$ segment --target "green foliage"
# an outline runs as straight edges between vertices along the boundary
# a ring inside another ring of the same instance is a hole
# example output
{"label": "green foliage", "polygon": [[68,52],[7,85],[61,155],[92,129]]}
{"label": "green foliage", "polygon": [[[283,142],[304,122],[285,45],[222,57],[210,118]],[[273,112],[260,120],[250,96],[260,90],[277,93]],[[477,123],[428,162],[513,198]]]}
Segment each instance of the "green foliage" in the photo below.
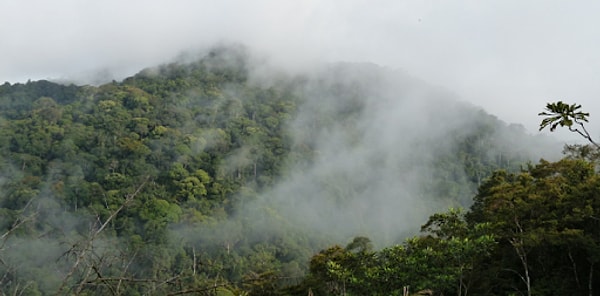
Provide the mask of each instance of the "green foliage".
{"label": "green foliage", "polygon": [[[487,214],[483,197],[471,214],[498,218],[496,220],[467,223],[461,210],[433,215],[423,229],[428,235],[410,239],[401,245],[375,250],[369,238],[357,237],[344,248],[338,246],[325,249],[309,260],[310,255],[334,241],[329,237],[314,237],[298,229],[273,205],[254,205],[260,217],[245,216],[241,208],[252,205],[257,196],[288,176],[290,167],[307,167],[314,163],[321,151],[314,133],[339,125],[345,126],[345,143],[352,145],[364,132],[357,119],[366,112],[366,102],[373,94],[366,90],[374,81],[358,84],[341,81],[320,84],[305,94],[306,78],[282,78],[279,83],[262,85],[248,79],[249,63],[246,51],[222,48],[188,65],[175,63],[143,71],[127,79],[98,86],[62,85],[46,81],[0,85],[0,190],[0,294],[19,295],[77,294],[82,295],[165,295],[185,292],[212,295],[276,295],[305,294],[310,287],[315,294],[400,295],[404,286],[465,295],[467,288],[474,289],[483,274],[478,267],[507,233],[499,217]],[[452,130],[447,142],[452,148],[427,159],[425,164],[415,163],[401,164],[407,171],[424,166],[435,167],[422,184],[424,198],[435,197],[449,204],[465,204],[480,183],[493,194],[497,184],[483,180],[499,167],[513,172],[527,158],[493,140],[498,134],[512,132],[498,120],[480,111],[471,127]],[[574,210],[560,213],[570,228],[550,227],[544,238],[574,242],[569,246],[574,260],[581,260],[596,246],[590,217],[596,215],[594,202],[564,202]],[[351,171],[322,181],[330,190],[319,196],[332,204],[342,204],[375,181],[361,172]],[[36,254],[48,256],[20,264],[13,250],[43,239],[50,242]],[[577,183],[581,179],[596,178],[582,163],[563,174],[565,182]],[[420,159],[422,148],[437,147],[439,140],[425,136],[416,143],[407,159]],[[314,95],[344,98],[330,104],[306,105]],[[315,116],[306,124],[295,126],[300,110]],[[530,179],[522,177],[523,192],[538,180],[532,171]],[[503,184],[517,177],[496,174],[491,178]],[[579,190],[590,197],[596,188],[591,184]],[[568,116],[588,116],[574,108]],[[581,231],[581,219],[590,224]],[[526,208],[531,211],[542,205],[534,204]],[[585,244],[585,248],[576,247],[576,242]],[[528,244],[538,242],[532,237]]]}
{"label": "green foliage", "polygon": [[557,162],[544,161],[519,173],[496,172],[482,184],[470,210],[466,212],[455,209],[432,215],[421,229],[428,235],[410,238],[403,244],[376,251],[351,251],[367,239],[358,237],[345,249],[335,245],[312,257],[309,276],[299,286],[304,291],[311,290],[323,295],[401,295],[407,286],[413,291],[430,290],[436,295],[503,295],[510,291],[530,295],[591,295],[599,288],[596,274],[600,248],[599,224],[600,204],[597,193],[600,188],[600,176],[595,172],[593,164],[580,159],[564,159]]}
{"label": "green foliage", "polygon": [[469,219],[474,223],[488,222],[498,238],[499,246],[493,253],[494,258],[503,259],[498,261],[492,275],[498,278],[500,283],[495,289],[499,291],[517,287],[521,291],[546,295],[571,293],[582,294],[590,292],[594,281],[589,272],[594,269],[596,264],[595,257],[600,241],[597,230],[600,225],[595,217],[600,209],[596,195],[590,188],[598,188],[600,180],[595,172],[592,164],[582,160],[564,159],[556,163],[544,162],[519,174],[496,173],[482,186],[469,215]]}
{"label": "green foliage", "polygon": [[[584,125],[588,120],[589,113],[578,111],[581,107],[581,105],[574,104],[570,105],[566,104],[561,101],[554,103],[548,103],[546,107],[546,111],[538,114],[540,116],[546,116],[540,124],[540,131],[550,125],[550,131],[554,131],[560,124],[561,127],[568,126],[569,131],[577,133],[586,139],[598,149],[600,149],[600,145],[594,141]],[[572,126],[576,123],[576,127]]]}
{"label": "green foliage", "polygon": [[588,122],[589,113],[578,111],[581,107],[581,105],[573,104],[569,105],[560,101],[554,103],[548,103],[546,107],[546,111],[542,112],[537,115],[542,116],[547,116],[542,121],[540,125],[540,130],[550,126],[550,131],[554,131],[560,124],[561,127],[565,126],[571,129],[574,123],[581,125],[585,122]]}
{"label": "green foliage", "polygon": [[301,286],[305,289],[309,289],[323,295],[402,295],[403,289],[409,286],[415,290],[432,290],[436,293],[466,295],[468,290],[478,281],[478,264],[485,261],[497,243],[487,224],[469,226],[460,211],[452,210],[445,214],[437,214],[431,217],[429,222],[423,228],[425,232],[436,228],[433,236],[414,237],[407,240],[404,244],[386,248],[375,252],[359,246],[368,244],[368,238],[356,237],[345,250],[337,245],[322,251],[311,259],[309,276]]}

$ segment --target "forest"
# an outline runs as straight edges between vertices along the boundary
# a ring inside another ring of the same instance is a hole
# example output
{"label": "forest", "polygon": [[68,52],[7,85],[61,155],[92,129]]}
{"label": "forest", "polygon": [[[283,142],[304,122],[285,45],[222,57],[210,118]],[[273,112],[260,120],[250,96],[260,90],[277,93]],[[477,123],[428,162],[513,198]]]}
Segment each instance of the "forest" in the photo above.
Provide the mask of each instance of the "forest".
{"label": "forest", "polygon": [[577,111],[577,105],[550,105],[541,127],[564,127],[588,137],[592,145],[571,145],[564,148],[547,137],[529,135],[522,126],[506,123],[478,108],[404,73],[369,64],[335,63],[310,72],[294,75],[266,67],[241,48],[219,47],[196,59],[147,68],[126,79],[95,86],[58,83],[44,80],[0,85],[0,295],[512,295],[591,295],[600,290],[600,176],[597,172],[597,147],[583,126],[589,114]]}

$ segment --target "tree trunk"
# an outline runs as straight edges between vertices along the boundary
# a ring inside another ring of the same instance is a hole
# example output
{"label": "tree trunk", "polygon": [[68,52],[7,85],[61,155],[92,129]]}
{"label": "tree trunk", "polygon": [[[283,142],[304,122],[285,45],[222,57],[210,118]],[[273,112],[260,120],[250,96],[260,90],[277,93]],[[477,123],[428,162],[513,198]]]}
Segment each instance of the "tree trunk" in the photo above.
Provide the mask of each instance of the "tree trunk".
{"label": "tree trunk", "polygon": [[593,296],[593,277],[594,263],[592,262],[590,266],[588,282],[588,294],[589,296]]}
{"label": "tree trunk", "polygon": [[521,237],[517,238],[513,238],[509,241],[514,248],[522,264],[524,271],[524,276],[521,276],[521,278],[526,285],[527,289],[527,296],[531,296],[531,281],[529,273],[528,265],[527,254],[524,247],[524,242],[522,236],[524,231],[517,218],[515,216],[515,224],[519,232],[517,235]]}
{"label": "tree trunk", "polygon": [[572,264],[572,266],[576,283],[577,284],[577,288],[579,289],[581,288],[580,281],[578,275],[576,263],[572,255],[570,248],[569,248],[568,252],[568,256]]}

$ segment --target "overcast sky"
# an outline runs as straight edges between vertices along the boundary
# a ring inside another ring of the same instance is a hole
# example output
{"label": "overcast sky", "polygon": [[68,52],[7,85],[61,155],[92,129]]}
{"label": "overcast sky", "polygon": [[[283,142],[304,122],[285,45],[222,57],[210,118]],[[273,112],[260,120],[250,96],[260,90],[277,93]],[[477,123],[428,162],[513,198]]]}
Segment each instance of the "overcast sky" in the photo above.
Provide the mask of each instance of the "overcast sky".
{"label": "overcast sky", "polygon": [[146,0],[0,0],[0,83],[6,81],[13,83],[42,79],[69,79],[87,77],[99,72],[120,79],[143,68],[170,61],[184,51],[194,51],[221,42],[240,42],[286,66],[296,67],[314,62],[371,62],[399,70],[445,88],[466,100],[481,106],[504,121],[520,123],[534,132],[539,121],[536,114],[542,110],[546,102],[561,99],[582,104],[592,115],[592,122],[600,122],[600,113],[596,113],[600,96],[600,1],[526,1],[520,0],[478,1],[324,0],[305,0],[301,1],[271,0],[238,1]]}

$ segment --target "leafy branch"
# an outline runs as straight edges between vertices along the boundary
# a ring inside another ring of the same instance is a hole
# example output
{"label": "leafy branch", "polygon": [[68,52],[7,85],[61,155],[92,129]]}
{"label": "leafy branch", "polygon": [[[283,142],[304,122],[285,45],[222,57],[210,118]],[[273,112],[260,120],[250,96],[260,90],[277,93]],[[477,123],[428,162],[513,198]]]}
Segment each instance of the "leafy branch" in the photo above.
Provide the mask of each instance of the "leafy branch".
{"label": "leafy branch", "polygon": [[561,101],[554,103],[548,103],[546,106],[545,111],[538,114],[540,116],[546,116],[540,124],[540,131],[549,126],[552,133],[558,126],[565,127],[565,126],[572,132],[576,132],[598,148],[600,148],[600,145],[595,142],[591,137],[584,124],[585,123],[589,122],[587,118],[591,114],[579,111],[582,105],[573,104],[569,105]]}

